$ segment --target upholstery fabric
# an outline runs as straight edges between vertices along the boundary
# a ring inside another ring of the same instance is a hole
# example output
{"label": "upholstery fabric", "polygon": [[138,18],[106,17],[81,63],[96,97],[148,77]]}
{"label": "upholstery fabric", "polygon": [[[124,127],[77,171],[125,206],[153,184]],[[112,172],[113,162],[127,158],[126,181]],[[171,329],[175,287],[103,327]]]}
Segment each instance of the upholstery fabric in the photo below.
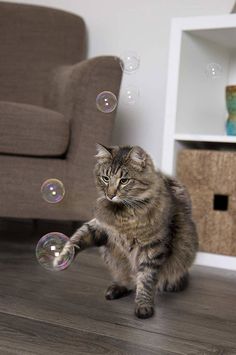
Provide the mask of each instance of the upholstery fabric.
{"label": "upholstery fabric", "polygon": [[[95,143],[101,139],[100,143],[111,144],[111,134],[114,123],[115,115],[115,111],[108,113],[104,113],[98,110],[96,106],[96,96],[103,91],[110,91],[115,94],[118,100],[122,73],[118,58],[113,56],[100,56],[86,60],[74,65],[59,67],[55,73],[54,77],[51,82],[51,86],[47,100],[47,106],[51,109],[62,113],[70,120],[73,128],[71,131],[71,138],[67,158],[77,164],[81,159],[81,153],[84,149],[87,154],[87,148],[90,144],[90,153],[93,157],[95,147]],[[88,154],[82,155],[88,159]]]}
{"label": "upholstery fabric", "polygon": [[69,142],[69,123],[62,114],[51,110],[31,105],[0,101],[0,153],[30,156],[60,156],[66,152]]}
{"label": "upholstery fabric", "polygon": [[1,53],[0,58],[0,100],[11,101],[33,104],[43,106],[44,97],[50,78],[50,74],[53,69],[60,65],[70,65],[78,62],[85,58],[86,50],[86,46],[85,25],[83,20],[78,16],[58,10],[44,7],[0,2],[0,49]]}

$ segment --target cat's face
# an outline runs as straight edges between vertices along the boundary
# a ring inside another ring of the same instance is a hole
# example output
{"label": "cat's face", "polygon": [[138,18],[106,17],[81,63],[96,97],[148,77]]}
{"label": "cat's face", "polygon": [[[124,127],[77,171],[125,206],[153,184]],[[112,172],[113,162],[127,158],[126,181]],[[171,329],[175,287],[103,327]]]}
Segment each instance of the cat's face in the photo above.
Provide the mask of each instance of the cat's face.
{"label": "cat's face", "polygon": [[151,196],[154,168],[151,159],[143,149],[137,146],[133,147],[113,147],[107,148],[101,145],[97,145],[98,152],[96,156],[97,162],[95,169],[95,174],[96,184],[100,197],[105,198],[112,203],[122,204],[128,207],[134,207],[147,201]]}

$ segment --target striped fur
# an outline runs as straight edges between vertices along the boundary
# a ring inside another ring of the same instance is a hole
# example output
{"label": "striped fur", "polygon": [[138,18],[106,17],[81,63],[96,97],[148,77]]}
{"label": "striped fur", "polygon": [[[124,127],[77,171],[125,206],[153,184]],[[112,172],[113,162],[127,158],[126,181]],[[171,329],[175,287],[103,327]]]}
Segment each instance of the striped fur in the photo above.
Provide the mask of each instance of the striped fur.
{"label": "striped fur", "polygon": [[99,195],[95,211],[95,218],[81,227],[71,238],[71,243],[82,249],[92,246],[99,246],[104,260],[112,274],[114,282],[108,289],[106,295],[108,299],[118,298],[128,294],[129,290],[136,289],[135,310],[136,315],[141,318],[147,318],[153,315],[155,293],[156,289],[163,291],[174,291],[181,290],[187,283],[188,268],[192,265],[197,250],[198,242],[196,230],[191,213],[191,202],[186,188],[173,178],[171,178],[156,170],[149,155],[140,147],[112,147],[108,148],[98,145],[97,161],[94,172],[96,185]]}

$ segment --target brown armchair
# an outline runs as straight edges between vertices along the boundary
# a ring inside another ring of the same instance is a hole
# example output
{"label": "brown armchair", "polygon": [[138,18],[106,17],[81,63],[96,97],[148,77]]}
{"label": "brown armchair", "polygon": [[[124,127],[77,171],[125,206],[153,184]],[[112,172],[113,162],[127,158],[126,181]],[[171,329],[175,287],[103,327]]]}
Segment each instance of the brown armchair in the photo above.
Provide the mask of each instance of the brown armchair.
{"label": "brown armchair", "polygon": [[[105,90],[111,91],[118,97],[122,74],[118,59],[111,56],[106,56],[85,60],[86,42],[85,24],[80,17],[58,10],[35,6],[18,4],[0,3],[0,124],[0,217],[30,218],[35,219],[85,220],[91,217],[93,205],[96,195],[93,179],[93,173],[95,142],[106,144],[110,142],[115,113],[101,113],[96,106],[96,98],[99,93]],[[40,193],[41,183],[50,178],[56,178],[62,181],[66,191],[64,199],[60,203],[51,204],[44,201]]]}

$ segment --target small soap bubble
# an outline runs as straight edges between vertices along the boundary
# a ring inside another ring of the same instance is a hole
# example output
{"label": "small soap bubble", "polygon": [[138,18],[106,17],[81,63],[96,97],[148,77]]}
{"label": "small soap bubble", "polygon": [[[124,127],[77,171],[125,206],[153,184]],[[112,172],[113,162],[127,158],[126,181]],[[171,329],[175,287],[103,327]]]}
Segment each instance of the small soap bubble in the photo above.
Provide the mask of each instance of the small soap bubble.
{"label": "small soap bubble", "polygon": [[123,97],[124,101],[126,104],[133,105],[138,101],[140,93],[138,88],[134,86],[128,86],[123,89]]}
{"label": "small soap bubble", "polygon": [[75,253],[73,245],[69,244],[65,247],[66,243],[71,240],[65,235],[61,233],[56,232],[52,232],[43,236],[38,242],[36,248],[36,257],[40,265],[46,269],[52,271],[60,271],[66,269],[72,262],[74,258],[74,253]]}
{"label": "small soap bubble", "polygon": [[63,184],[60,180],[56,179],[48,179],[42,184],[41,188],[41,192],[42,196],[46,202],[52,203],[56,203],[60,202],[63,198],[65,194],[65,189]]}
{"label": "small soap bubble", "polygon": [[208,63],[206,67],[205,72],[208,78],[212,79],[216,79],[220,77],[221,77],[223,69],[222,71],[222,69],[221,65],[217,63]]}
{"label": "small soap bubble", "polygon": [[132,51],[127,51],[129,52],[125,52],[121,57],[121,59],[120,64],[123,71],[124,72],[128,74],[131,74],[138,70],[138,69],[140,65],[140,59],[137,53]]}
{"label": "small soap bubble", "polygon": [[103,112],[104,113],[110,113],[114,111],[116,109],[117,105],[117,98],[115,94],[109,91],[104,91],[100,93],[99,93],[96,98],[96,105],[99,111]]}

